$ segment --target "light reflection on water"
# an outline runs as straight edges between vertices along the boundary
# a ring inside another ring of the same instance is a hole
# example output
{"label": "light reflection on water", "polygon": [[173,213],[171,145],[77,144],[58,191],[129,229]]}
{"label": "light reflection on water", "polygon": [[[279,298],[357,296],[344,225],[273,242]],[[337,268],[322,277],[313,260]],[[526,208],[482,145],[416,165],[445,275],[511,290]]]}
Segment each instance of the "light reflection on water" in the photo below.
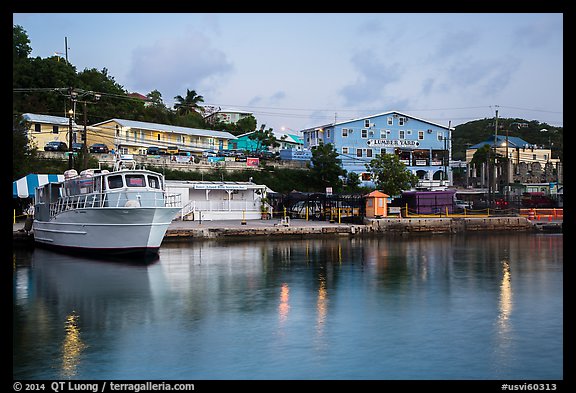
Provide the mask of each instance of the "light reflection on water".
{"label": "light reflection on water", "polygon": [[14,292],[14,379],[562,379],[562,305],[563,235],[502,234],[403,238],[345,238],[228,242],[200,242],[162,245],[159,261],[142,265],[69,256],[39,249],[15,251]]}

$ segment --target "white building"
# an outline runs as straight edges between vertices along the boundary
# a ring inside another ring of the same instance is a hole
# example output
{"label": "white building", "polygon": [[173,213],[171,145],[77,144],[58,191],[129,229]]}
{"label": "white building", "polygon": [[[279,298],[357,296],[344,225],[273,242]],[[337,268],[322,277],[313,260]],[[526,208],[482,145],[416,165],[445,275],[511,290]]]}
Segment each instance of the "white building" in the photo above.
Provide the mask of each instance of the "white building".
{"label": "white building", "polygon": [[[260,219],[262,215],[262,204],[261,199],[266,196],[268,190],[265,185],[260,185],[250,182],[229,182],[207,181],[188,181],[166,180],[166,189],[168,193],[180,193],[183,207],[180,217],[184,220],[244,220]],[[266,203],[265,207],[268,211],[271,207]]]}

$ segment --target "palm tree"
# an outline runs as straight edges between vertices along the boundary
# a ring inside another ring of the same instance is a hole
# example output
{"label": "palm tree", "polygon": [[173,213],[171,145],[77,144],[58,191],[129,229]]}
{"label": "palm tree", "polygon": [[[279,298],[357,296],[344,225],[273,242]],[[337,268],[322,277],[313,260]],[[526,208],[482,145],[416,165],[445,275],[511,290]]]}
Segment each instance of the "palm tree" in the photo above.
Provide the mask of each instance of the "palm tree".
{"label": "palm tree", "polygon": [[197,103],[204,102],[203,96],[199,95],[193,90],[187,90],[186,97],[184,98],[179,95],[173,98],[177,101],[174,105],[174,109],[178,115],[184,115],[195,114],[200,115],[205,109]]}

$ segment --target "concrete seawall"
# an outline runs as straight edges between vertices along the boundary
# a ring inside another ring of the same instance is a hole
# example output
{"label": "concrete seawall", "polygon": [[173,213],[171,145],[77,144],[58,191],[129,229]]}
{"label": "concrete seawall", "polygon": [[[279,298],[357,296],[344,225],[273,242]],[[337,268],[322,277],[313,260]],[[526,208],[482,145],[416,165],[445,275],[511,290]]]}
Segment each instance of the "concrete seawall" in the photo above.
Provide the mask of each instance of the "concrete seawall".
{"label": "concrete seawall", "polygon": [[[286,225],[282,225],[278,219],[266,220],[248,220],[244,223],[234,220],[208,221],[174,221],[167,230],[164,242],[181,241],[188,241],[196,239],[237,238],[250,239],[256,237],[278,237],[282,236],[303,237],[321,236],[398,235],[423,234],[451,234],[468,232],[529,231],[537,232],[541,231],[562,232],[562,221],[550,223],[531,221],[524,217],[451,217],[447,218],[395,218],[365,219],[363,224],[341,224],[322,221],[307,221],[298,219],[292,220]],[[23,224],[14,224],[13,242],[33,242],[33,233],[28,234],[23,231]]]}
{"label": "concrete seawall", "polygon": [[418,232],[437,233],[456,233],[472,231],[532,231],[536,229],[534,224],[525,217],[491,217],[471,218],[454,217],[450,218],[409,218],[411,219],[397,218],[367,219],[365,221],[366,225],[371,227],[373,232],[392,233],[400,233],[405,234]]}

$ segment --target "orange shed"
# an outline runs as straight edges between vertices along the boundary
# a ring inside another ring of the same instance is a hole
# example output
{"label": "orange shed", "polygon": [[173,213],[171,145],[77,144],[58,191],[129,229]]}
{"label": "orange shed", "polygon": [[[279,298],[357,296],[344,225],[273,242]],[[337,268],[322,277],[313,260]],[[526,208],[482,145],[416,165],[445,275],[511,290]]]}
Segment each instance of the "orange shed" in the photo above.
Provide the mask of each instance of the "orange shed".
{"label": "orange shed", "polygon": [[387,216],[387,201],[388,195],[376,190],[366,195],[366,217],[371,218],[378,218]]}

